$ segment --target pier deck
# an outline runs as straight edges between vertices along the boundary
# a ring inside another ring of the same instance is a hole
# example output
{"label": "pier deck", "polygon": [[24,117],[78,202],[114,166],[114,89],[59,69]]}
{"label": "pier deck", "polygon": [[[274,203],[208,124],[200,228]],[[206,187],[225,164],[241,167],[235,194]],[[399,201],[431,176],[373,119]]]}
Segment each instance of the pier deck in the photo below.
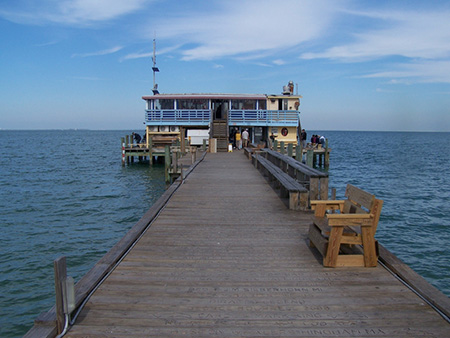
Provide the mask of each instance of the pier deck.
{"label": "pier deck", "polygon": [[277,195],[241,152],[208,154],[174,194],[139,242],[94,294],[81,313],[76,323],[65,337],[186,337],[247,337],[266,336],[289,337],[450,337],[450,325],[435,311],[381,266],[374,268],[324,268],[318,254],[308,246],[307,236],[311,213],[287,210]]}

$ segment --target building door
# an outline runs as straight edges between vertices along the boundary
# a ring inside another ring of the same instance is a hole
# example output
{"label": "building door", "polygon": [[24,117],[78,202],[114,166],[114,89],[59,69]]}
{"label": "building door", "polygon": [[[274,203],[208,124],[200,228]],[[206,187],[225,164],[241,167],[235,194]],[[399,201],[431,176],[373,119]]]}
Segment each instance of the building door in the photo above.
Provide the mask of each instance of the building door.
{"label": "building door", "polygon": [[227,120],[228,113],[229,107],[229,102],[226,100],[212,100],[212,105],[213,119],[216,120]]}

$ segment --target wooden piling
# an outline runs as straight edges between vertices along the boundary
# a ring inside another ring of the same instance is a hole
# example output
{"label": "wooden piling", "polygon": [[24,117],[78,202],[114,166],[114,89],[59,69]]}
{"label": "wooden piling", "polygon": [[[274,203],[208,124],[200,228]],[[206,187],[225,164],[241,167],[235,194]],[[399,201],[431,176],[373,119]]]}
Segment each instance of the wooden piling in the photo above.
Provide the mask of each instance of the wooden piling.
{"label": "wooden piling", "polygon": [[313,167],[314,155],[314,151],[313,149],[309,149],[307,150],[306,159],[306,164],[311,167]]}
{"label": "wooden piling", "polygon": [[64,289],[63,283],[65,283],[67,276],[66,257],[62,256],[64,257],[60,257],[54,261],[54,271],[55,285],[56,307],[56,312],[57,330],[58,334],[63,332],[65,324],[64,303],[64,294],[63,287]]}
{"label": "wooden piling", "polygon": [[280,141],[280,151],[278,151],[282,154],[285,154],[285,143],[284,141]]}
{"label": "wooden piling", "polygon": [[165,163],[165,182],[169,184],[170,180],[169,169],[171,165],[170,160],[171,162],[170,155],[170,147],[171,146],[167,145],[165,147],[165,153],[164,157]]}
{"label": "wooden piling", "polygon": [[125,166],[125,156],[126,158],[125,151],[125,140],[123,136],[121,139],[122,156],[122,166]]}
{"label": "wooden piling", "polygon": [[287,149],[287,154],[290,158],[291,157],[293,156],[293,144],[291,143],[289,143]]}

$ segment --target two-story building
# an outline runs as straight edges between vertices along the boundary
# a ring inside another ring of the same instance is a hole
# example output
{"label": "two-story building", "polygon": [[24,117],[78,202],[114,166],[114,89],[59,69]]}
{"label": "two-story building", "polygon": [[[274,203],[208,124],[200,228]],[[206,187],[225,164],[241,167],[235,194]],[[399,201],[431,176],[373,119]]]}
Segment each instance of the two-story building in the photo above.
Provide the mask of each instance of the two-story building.
{"label": "two-story building", "polygon": [[233,129],[241,131],[248,129],[251,143],[260,144],[264,141],[267,145],[271,135],[275,136],[278,141],[297,144],[300,131],[300,115],[299,108],[301,96],[293,93],[293,83],[289,82],[288,86],[284,86],[282,95],[250,94],[158,94],[142,97],[146,102],[146,111],[145,120],[147,141],[151,137],[154,146],[168,144],[178,138],[182,140],[188,137],[193,145],[199,145],[203,143],[203,139],[217,139],[217,151],[227,151]]}

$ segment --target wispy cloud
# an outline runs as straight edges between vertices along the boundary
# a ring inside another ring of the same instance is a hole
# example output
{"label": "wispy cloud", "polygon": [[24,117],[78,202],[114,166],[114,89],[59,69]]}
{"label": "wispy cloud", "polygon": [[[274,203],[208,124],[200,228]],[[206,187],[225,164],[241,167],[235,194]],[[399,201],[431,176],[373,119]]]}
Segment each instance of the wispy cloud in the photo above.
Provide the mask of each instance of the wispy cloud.
{"label": "wispy cloud", "polygon": [[124,48],[121,46],[117,46],[109,49],[103,50],[102,50],[94,52],[86,53],[73,54],[72,57],[86,57],[99,56],[111,54],[115,53],[119,51]]}
{"label": "wispy cloud", "polygon": [[[153,56],[153,50],[151,51],[140,52],[132,53],[128,54],[122,58],[121,57],[121,61],[136,59],[143,58],[149,58]],[[169,53],[178,49],[182,46],[182,44],[178,44],[178,45],[171,46],[160,49],[157,50],[156,57]]]}
{"label": "wispy cloud", "polygon": [[87,25],[98,22],[101,22],[114,19],[120,16],[134,12],[140,9],[153,0],[94,0],[42,0],[36,3],[25,0],[17,0],[0,8],[0,16],[8,20],[19,23],[32,24],[36,24],[55,23],[67,25]]}
{"label": "wispy cloud", "polygon": [[404,83],[402,84],[409,83],[412,81],[426,83],[450,83],[450,60],[438,61],[422,60],[424,61],[417,61],[405,64],[399,64],[392,66],[393,70],[382,71],[362,76],[366,78],[392,78],[391,84]]}
{"label": "wispy cloud", "polygon": [[[238,1],[221,2],[215,10],[205,14],[199,13],[182,13],[172,20],[165,20],[158,23],[160,37],[164,39],[183,39],[186,43],[182,53],[182,60],[210,60],[225,57],[239,57],[243,56],[257,58],[262,54],[278,52],[281,50],[295,47],[303,42],[318,38],[328,29],[337,10],[337,5],[335,1],[325,0],[307,0],[303,1],[285,0],[280,6],[279,2],[259,0],[245,0],[237,2]],[[338,6],[343,6],[348,1],[341,1]]]}
{"label": "wispy cloud", "polygon": [[353,62],[390,56],[401,56],[411,58],[441,58],[450,56],[450,10],[432,10],[418,12],[410,10],[396,11],[387,11],[361,12],[348,12],[352,15],[369,18],[376,21],[383,28],[360,31],[353,35],[353,42],[331,47],[324,51],[303,53],[300,58],[306,59],[327,58]]}

